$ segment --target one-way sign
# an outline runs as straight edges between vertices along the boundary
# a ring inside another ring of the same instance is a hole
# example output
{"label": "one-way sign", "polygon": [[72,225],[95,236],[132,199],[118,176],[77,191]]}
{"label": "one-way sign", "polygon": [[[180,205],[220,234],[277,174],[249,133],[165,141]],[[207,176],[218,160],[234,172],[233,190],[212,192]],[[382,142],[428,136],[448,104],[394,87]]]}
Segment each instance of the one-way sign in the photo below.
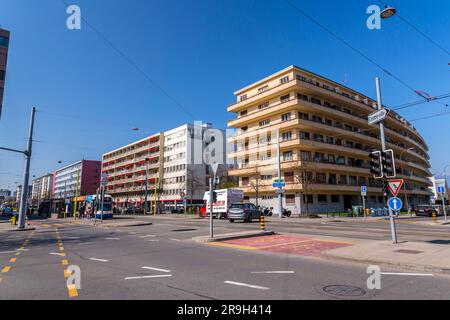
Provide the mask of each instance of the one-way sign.
{"label": "one-way sign", "polygon": [[368,118],[368,124],[370,125],[375,124],[385,119],[388,114],[390,110],[388,109],[382,109],[378,111],[369,115]]}

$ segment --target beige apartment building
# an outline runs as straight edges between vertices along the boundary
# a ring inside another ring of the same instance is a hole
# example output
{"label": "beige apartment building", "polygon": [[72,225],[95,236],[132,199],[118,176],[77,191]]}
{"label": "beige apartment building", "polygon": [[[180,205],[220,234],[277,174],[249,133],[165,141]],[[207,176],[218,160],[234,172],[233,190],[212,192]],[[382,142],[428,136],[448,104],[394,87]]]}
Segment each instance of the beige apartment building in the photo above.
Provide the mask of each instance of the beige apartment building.
{"label": "beige apartment building", "polygon": [[[291,66],[234,93],[238,101],[228,107],[228,112],[236,114],[236,119],[229,121],[228,126],[236,129],[236,134],[232,139],[236,150],[228,155],[236,162],[236,169],[229,171],[230,175],[239,177],[239,183],[245,194],[247,200],[260,205],[277,208],[278,199],[272,183],[278,177],[277,162],[277,134],[280,142],[281,176],[286,183],[283,205],[296,214],[336,212],[342,212],[362,203],[360,187],[367,186],[368,192],[366,202],[368,207],[383,207],[384,201],[380,180],[375,180],[370,172],[370,152],[381,149],[379,126],[368,126],[368,115],[377,110],[377,102],[362,94],[333,81],[295,66]],[[411,123],[392,111],[385,120],[386,148],[395,150],[397,177],[404,179],[406,183],[399,195],[407,206],[430,202],[430,167],[427,144]]]}

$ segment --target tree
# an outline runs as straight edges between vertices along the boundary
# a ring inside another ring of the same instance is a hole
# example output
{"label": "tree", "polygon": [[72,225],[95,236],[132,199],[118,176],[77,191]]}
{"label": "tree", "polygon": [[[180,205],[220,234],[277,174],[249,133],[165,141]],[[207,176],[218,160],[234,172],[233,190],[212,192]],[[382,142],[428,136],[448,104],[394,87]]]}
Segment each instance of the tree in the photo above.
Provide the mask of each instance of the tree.
{"label": "tree", "polygon": [[193,200],[195,193],[199,188],[203,189],[203,193],[206,189],[205,182],[203,179],[199,178],[199,174],[196,174],[195,167],[191,165],[192,166],[187,166],[186,179],[185,185],[184,182],[182,187],[186,186],[186,197],[191,200],[190,201],[190,205],[192,206]]}
{"label": "tree", "polygon": [[250,187],[255,190],[256,194],[256,201],[255,205],[258,206],[259,204],[259,193],[261,185],[260,183],[261,177],[260,171],[258,167],[259,166],[256,166],[254,175],[250,178]]}
{"label": "tree", "polygon": [[307,157],[306,156],[303,160],[302,158],[298,160],[298,166],[299,170],[294,174],[294,179],[299,183],[302,185],[304,199],[305,201],[306,213],[307,215],[309,211],[308,204],[308,190],[309,184],[314,182],[312,176],[309,176],[308,167],[311,159]]}

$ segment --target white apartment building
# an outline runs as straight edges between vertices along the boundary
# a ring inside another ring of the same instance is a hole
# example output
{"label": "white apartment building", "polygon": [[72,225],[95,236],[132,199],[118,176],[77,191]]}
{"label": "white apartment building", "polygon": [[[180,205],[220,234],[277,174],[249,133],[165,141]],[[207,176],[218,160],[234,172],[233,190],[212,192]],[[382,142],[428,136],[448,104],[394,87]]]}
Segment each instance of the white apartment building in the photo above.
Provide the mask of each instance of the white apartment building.
{"label": "white apartment building", "polygon": [[50,199],[52,198],[53,178],[53,174],[47,174],[45,175],[37,178],[33,180],[32,185],[32,201],[34,202],[38,202],[42,200]]}

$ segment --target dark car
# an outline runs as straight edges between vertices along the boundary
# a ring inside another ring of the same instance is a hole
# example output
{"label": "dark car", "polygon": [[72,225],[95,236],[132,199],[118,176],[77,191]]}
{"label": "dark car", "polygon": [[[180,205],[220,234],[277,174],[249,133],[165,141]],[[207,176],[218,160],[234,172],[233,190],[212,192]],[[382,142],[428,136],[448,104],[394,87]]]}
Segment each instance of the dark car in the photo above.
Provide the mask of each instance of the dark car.
{"label": "dark car", "polygon": [[255,219],[259,219],[262,215],[264,215],[262,211],[255,206],[254,204],[248,203],[232,203],[228,211],[228,218],[230,222],[234,222],[236,220],[242,220],[245,222],[250,222]]}
{"label": "dark car", "polygon": [[438,208],[438,206],[422,205],[417,205],[415,211],[416,216],[432,217],[433,213],[433,212],[437,215],[439,215],[441,211]]}

